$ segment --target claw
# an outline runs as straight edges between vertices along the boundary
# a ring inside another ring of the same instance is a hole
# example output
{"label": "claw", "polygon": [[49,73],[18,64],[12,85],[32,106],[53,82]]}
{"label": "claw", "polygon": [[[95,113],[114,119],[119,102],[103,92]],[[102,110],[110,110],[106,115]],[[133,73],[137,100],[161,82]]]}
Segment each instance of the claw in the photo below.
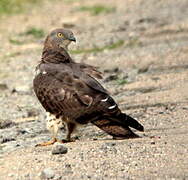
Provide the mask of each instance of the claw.
{"label": "claw", "polygon": [[57,142],[62,143],[76,142],[75,141],[75,139],[66,140],[68,139],[59,140],[55,138],[49,141],[40,143],[35,145],[35,147],[46,146],[52,145]]}

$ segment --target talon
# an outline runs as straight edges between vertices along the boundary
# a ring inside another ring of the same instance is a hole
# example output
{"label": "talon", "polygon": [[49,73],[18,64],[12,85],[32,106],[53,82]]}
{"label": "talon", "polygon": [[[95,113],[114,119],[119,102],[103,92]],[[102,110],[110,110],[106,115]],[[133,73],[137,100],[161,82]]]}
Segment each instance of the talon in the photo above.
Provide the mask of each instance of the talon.
{"label": "talon", "polygon": [[55,138],[51,140],[46,142],[40,143],[35,145],[35,147],[41,146],[45,146],[52,145],[56,142],[59,141]]}

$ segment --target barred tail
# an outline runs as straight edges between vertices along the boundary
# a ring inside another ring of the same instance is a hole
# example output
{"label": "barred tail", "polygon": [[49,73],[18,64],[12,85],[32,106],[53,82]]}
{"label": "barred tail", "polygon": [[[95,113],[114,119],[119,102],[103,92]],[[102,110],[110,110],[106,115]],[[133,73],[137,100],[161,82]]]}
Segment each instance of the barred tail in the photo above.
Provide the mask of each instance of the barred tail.
{"label": "barred tail", "polygon": [[131,127],[135,129],[143,132],[144,131],[144,127],[136,120],[133,118],[129,116],[124,113],[119,114],[118,116],[116,116],[118,119],[119,120],[124,124]]}
{"label": "barred tail", "polygon": [[[133,118],[132,118],[128,116],[128,118],[122,122],[121,122],[122,120],[121,119],[117,119],[117,116],[116,118],[112,117],[103,117],[96,119],[90,122],[92,123],[107,133],[113,136],[114,139],[121,139],[134,138],[138,138],[139,136],[132,131],[128,126],[132,126],[131,127],[136,124],[135,121],[137,122],[135,119],[133,122]],[[136,125],[137,129],[142,130],[143,130],[143,126],[138,123],[140,126]],[[130,118],[132,123],[131,123],[128,121],[126,121]],[[130,123],[127,123],[128,122]]]}

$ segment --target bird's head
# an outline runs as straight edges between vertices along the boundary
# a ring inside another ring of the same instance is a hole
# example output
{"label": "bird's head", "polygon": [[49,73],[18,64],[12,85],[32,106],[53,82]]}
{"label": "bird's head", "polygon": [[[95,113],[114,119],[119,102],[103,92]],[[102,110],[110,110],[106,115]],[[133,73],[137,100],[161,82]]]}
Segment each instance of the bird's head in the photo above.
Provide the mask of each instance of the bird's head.
{"label": "bird's head", "polygon": [[72,31],[65,29],[63,29],[59,28],[61,29],[56,29],[50,32],[50,33],[47,37],[45,41],[45,45],[52,48],[56,48],[61,47],[67,50],[68,49],[68,45],[73,41],[74,42],[76,42],[76,40],[72,32]]}

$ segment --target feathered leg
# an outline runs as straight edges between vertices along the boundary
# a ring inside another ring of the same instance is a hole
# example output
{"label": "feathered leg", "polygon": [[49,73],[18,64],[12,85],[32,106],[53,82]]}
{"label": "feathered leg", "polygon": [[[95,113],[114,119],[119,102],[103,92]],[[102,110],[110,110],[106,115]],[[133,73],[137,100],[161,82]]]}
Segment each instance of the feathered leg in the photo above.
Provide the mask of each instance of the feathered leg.
{"label": "feathered leg", "polygon": [[50,131],[52,135],[52,139],[46,142],[43,142],[36,145],[37,146],[46,146],[51,145],[58,141],[56,137],[57,137],[58,129],[55,127],[51,127]]}
{"label": "feathered leg", "polygon": [[63,142],[59,140],[58,141],[57,136],[59,129],[63,127],[63,124],[61,119],[57,119],[54,115],[47,113],[46,116],[47,125],[47,129],[49,130],[52,135],[52,139],[49,141],[40,143],[35,146],[46,146],[54,144],[56,142]]}
{"label": "feathered leg", "polygon": [[76,124],[69,122],[67,124],[67,132],[66,139],[63,139],[62,141],[63,143],[72,142],[75,140],[73,139],[71,139],[71,135],[75,129],[76,128]]}

